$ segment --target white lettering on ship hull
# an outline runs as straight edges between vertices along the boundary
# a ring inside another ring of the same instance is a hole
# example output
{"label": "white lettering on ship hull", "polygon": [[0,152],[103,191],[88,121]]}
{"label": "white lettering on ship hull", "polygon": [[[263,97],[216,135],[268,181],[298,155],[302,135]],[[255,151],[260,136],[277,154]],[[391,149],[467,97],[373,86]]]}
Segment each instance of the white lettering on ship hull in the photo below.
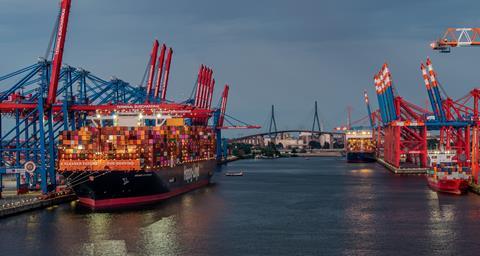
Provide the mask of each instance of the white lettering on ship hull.
{"label": "white lettering on ship hull", "polygon": [[146,173],[144,174],[135,174],[134,177],[149,177],[153,175],[150,173]]}
{"label": "white lettering on ship hull", "polygon": [[195,165],[195,166],[187,168],[188,167],[184,167],[184,180],[188,183],[190,183],[194,181],[198,181],[199,176],[200,176],[199,172],[200,168],[199,165]]}

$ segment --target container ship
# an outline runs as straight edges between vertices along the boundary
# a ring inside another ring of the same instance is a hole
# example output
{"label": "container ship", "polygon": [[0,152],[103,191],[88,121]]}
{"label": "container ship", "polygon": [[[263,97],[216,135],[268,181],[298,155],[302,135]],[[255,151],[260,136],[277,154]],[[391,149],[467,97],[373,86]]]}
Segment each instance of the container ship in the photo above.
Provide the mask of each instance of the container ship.
{"label": "container ship", "polygon": [[365,130],[346,130],[346,154],[347,162],[352,163],[357,163],[372,162],[376,161],[375,154],[375,144],[372,138],[372,134],[371,130]]}
{"label": "container ship", "polygon": [[462,166],[455,158],[455,152],[443,151],[435,151],[428,154],[429,165],[432,167],[427,174],[427,181],[430,188],[435,191],[459,195],[464,194],[468,191],[469,183],[471,179],[471,168]]}
{"label": "container ship", "polygon": [[166,117],[161,114],[153,114],[149,116],[143,112],[112,113],[106,117],[98,114],[91,118],[93,126],[85,126],[73,131],[63,131],[59,138],[58,157],[58,170],[64,177],[68,186],[74,190],[79,199],[80,204],[96,209],[126,207],[157,202],[195,189],[209,184],[216,165],[215,150],[216,146],[214,129],[204,124],[196,125],[185,124],[191,119]]}

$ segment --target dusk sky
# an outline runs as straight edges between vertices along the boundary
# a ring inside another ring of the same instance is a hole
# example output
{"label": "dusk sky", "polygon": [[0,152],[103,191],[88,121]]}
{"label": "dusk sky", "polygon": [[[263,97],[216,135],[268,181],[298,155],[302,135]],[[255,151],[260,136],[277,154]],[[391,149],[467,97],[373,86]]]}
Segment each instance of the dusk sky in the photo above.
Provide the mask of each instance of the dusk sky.
{"label": "dusk sky", "polygon": [[[389,63],[394,84],[401,96],[414,103],[424,106],[427,96],[419,67],[421,61],[430,56],[437,71],[440,81],[452,98],[458,98],[479,84],[478,65],[480,49],[469,48],[455,49],[449,54],[439,54],[429,49],[429,43],[443,34],[447,27],[477,27],[480,23],[478,12],[479,4],[474,1],[352,1],[263,1],[259,0],[225,1],[93,0],[73,0],[64,63],[86,69],[105,79],[115,76],[135,85],[141,81],[154,38],[174,48],[168,95],[169,99],[180,100],[188,97],[194,84],[199,66],[203,63],[213,67],[217,83],[214,101],[216,105],[222,87],[226,83],[231,85],[227,112],[236,118],[268,128],[270,105],[276,105],[278,128],[311,128],[314,101],[318,100],[320,116],[327,130],[346,122],[346,106],[353,106],[353,120],[366,115],[362,92],[367,89],[374,108],[377,105],[372,78],[384,62]],[[36,62],[38,56],[44,55],[58,9],[58,0],[0,0],[0,76]],[[247,134],[249,131],[234,131],[231,135]],[[7,85],[1,85],[4,91]]]}

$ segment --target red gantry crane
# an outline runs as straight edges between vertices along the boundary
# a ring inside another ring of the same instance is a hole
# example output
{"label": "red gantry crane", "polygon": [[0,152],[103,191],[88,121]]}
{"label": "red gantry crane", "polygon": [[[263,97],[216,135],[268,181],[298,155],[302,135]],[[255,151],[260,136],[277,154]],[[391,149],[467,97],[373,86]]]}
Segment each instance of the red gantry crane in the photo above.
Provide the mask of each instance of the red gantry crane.
{"label": "red gantry crane", "polygon": [[[448,101],[449,106],[456,106],[459,114],[462,114],[467,117],[471,123],[472,132],[471,133],[471,162],[472,176],[475,184],[478,184],[479,166],[479,146],[478,129],[480,124],[479,113],[479,109],[480,89],[472,89],[467,95],[456,101]],[[448,28],[443,36],[430,44],[433,50],[437,50],[444,53],[449,53],[452,47],[465,47],[480,46],[480,28]]]}
{"label": "red gantry crane", "polygon": [[382,123],[383,139],[383,159],[388,163],[397,168],[408,167],[427,167],[427,147],[426,138],[427,132],[424,117],[430,113],[426,110],[405,100],[401,96],[397,95],[393,86],[391,75],[387,64],[385,63],[380,70],[374,77],[374,85],[376,90]]}

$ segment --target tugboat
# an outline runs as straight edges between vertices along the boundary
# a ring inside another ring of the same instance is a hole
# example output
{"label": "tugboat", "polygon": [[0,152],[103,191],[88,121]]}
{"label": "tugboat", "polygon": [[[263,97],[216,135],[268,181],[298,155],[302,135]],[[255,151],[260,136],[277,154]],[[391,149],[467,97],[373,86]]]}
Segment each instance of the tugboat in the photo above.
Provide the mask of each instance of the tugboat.
{"label": "tugboat", "polygon": [[430,152],[429,155],[430,164],[432,167],[427,174],[427,181],[430,188],[435,191],[440,192],[454,194],[458,195],[465,194],[468,190],[469,185],[468,185],[471,178],[471,172],[469,167],[465,167],[456,161],[454,152],[445,151],[441,152],[435,151],[437,152]]}

